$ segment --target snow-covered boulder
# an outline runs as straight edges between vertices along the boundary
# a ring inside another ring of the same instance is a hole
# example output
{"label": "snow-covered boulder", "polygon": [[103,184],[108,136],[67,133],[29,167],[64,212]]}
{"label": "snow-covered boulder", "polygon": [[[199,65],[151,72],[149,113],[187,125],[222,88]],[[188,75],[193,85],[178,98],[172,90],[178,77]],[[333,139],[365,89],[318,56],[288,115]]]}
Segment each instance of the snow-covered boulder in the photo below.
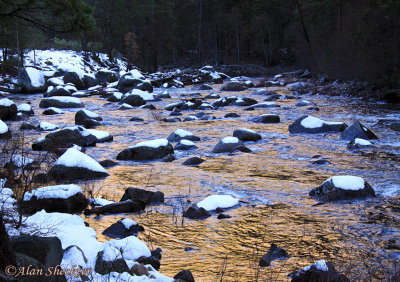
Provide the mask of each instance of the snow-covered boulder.
{"label": "snow-covered boulder", "polygon": [[92,133],[82,127],[76,126],[74,127],[69,127],[58,130],[50,133],[44,137],[38,139],[32,146],[32,150],[42,150],[51,151],[55,150],[59,148],[68,148],[74,145],[83,146],[94,146],[98,140]]}
{"label": "snow-covered boulder", "polygon": [[225,83],[220,89],[220,91],[242,91],[247,89],[247,87],[241,83],[239,82],[232,81]]}
{"label": "snow-covered boulder", "polygon": [[138,161],[147,160],[152,160],[161,159],[166,156],[174,153],[173,147],[168,141],[167,139],[156,139],[149,141],[141,142],[124,150],[117,155],[117,160],[134,160]]}
{"label": "snow-covered boulder", "polygon": [[84,83],[86,88],[90,88],[95,86],[99,83],[98,82],[96,78],[95,75],[87,73],[86,72],[83,76],[82,80]]}
{"label": "snow-covered boulder", "polygon": [[64,86],[56,86],[53,88],[48,92],[44,93],[43,97],[48,97],[67,96],[71,96],[71,92]]}
{"label": "snow-covered boulder", "polygon": [[11,100],[7,98],[2,98],[4,99],[0,99],[0,119],[5,120],[11,120],[15,119],[18,112],[18,110],[16,104]]}
{"label": "snow-covered boulder", "polygon": [[183,139],[174,147],[174,150],[193,150],[199,148],[191,141]]}
{"label": "snow-covered boulder", "polygon": [[37,130],[42,131],[51,131],[55,130],[59,128],[59,126],[48,122],[40,122],[40,123],[37,128]]}
{"label": "snow-covered boulder", "polygon": [[19,113],[22,113],[29,116],[34,115],[34,112],[30,104],[24,103],[19,105],[18,105],[17,109]]}
{"label": "snow-covered boulder", "polygon": [[234,151],[243,144],[237,137],[225,137],[213,148],[212,152],[215,153],[222,153],[227,152],[229,153]]}
{"label": "snow-covered boulder", "polygon": [[59,79],[61,78],[55,77],[51,77],[53,78],[49,78],[46,82],[47,86],[53,86],[53,87],[65,85],[64,84],[63,80]]}
{"label": "snow-covered boulder", "polygon": [[274,114],[264,114],[259,116],[258,116],[254,118],[253,119],[254,122],[261,123],[266,123],[264,124],[273,123],[280,123],[280,117],[278,115]]}
{"label": "snow-covered boulder", "polygon": [[99,125],[98,121],[102,121],[102,119],[99,114],[93,112],[85,109],[83,109],[76,112],[75,117],[75,124],[77,125],[81,125],[85,126],[86,128],[90,128],[87,126],[84,125],[87,125],[92,121],[97,121],[95,124]]}
{"label": "snow-covered boulder", "polygon": [[262,139],[261,135],[253,130],[247,129],[241,128],[243,129],[238,129],[233,132],[233,136],[237,138],[242,141],[252,141],[256,142]]}
{"label": "snow-covered boulder", "polygon": [[342,122],[328,122],[320,119],[313,116],[302,116],[289,126],[289,131],[291,134],[296,133],[313,133],[336,132],[340,132],[346,129],[347,125]]}
{"label": "snow-covered boulder", "polygon": [[44,115],[49,115],[64,114],[64,110],[63,112],[61,109],[54,107],[50,107],[48,108],[41,113]]}
{"label": "snow-covered boulder", "polygon": [[123,75],[119,78],[117,87],[120,92],[125,93],[132,89],[136,88],[138,84],[142,83],[145,79],[143,75],[137,70],[132,70],[128,73]]}
{"label": "snow-covered boulder", "polygon": [[118,75],[116,72],[109,70],[105,69],[101,69],[103,70],[100,70],[95,73],[95,77],[97,81],[98,84],[107,83],[111,83],[117,81],[118,81]]}
{"label": "snow-covered boulder", "polygon": [[47,108],[51,107],[62,108],[80,108],[84,107],[84,106],[80,99],[75,97],[51,97],[49,98],[45,98],[40,101],[39,106],[41,108]]}
{"label": "snow-covered boulder", "polygon": [[36,69],[31,67],[26,67],[28,68],[21,69],[18,74],[18,85],[21,86],[22,90],[26,92],[31,93],[41,92],[45,91],[45,80],[43,75],[40,71]]}
{"label": "snow-covered boulder", "polygon": [[35,212],[43,209],[49,212],[63,212],[70,213],[81,212],[87,207],[88,201],[85,196],[84,196],[80,187],[73,184],[67,185],[60,185],[44,187],[38,188],[29,192],[25,193],[22,204],[24,211],[31,214]]}
{"label": "snow-covered boulder", "polygon": [[150,92],[150,93],[153,92],[153,86],[149,80],[144,80],[143,82],[139,83],[136,87],[140,90]]}
{"label": "snow-covered boulder", "polygon": [[108,132],[99,130],[89,129],[88,132],[92,135],[94,135],[97,139],[97,143],[101,143],[114,141],[113,140],[113,136]]}
{"label": "snow-covered boulder", "polygon": [[7,139],[11,138],[11,132],[6,124],[0,119],[0,139]]}
{"label": "snow-covered boulder", "polygon": [[373,132],[358,121],[355,121],[351,126],[346,128],[341,134],[340,138],[346,140],[351,141],[356,138],[359,138],[369,140],[378,139],[378,138]]}
{"label": "snow-covered boulder", "polygon": [[130,95],[137,95],[141,97],[141,98],[147,102],[154,101],[155,101],[155,99],[154,95],[146,91],[143,91],[139,89],[133,89],[126,93],[124,97],[124,98]]}
{"label": "snow-covered boulder", "polygon": [[305,267],[302,269],[293,272],[288,275],[292,282],[311,281],[331,281],[350,282],[350,280],[344,275],[340,273],[335,269],[333,264],[329,262],[325,262],[325,260],[319,260],[313,264]]}
{"label": "snow-covered boulder", "polygon": [[59,157],[52,168],[50,169],[49,174],[52,177],[58,182],[67,180],[90,179],[100,178],[108,176],[107,171],[96,161],[89,156],[73,148],[69,148],[63,155]]}
{"label": "snow-covered boulder", "polygon": [[363,148],[367,147],[372,146],[372,143],[366,139],[356,138],[355,139],[349,142],[347,146],[347,148],[351,150],[355,149],[359,149],[365,147]]}
{"label": "snow-covered boulder", "polygon": [[233,207],[239,204],[239,200],[235,198],[230,195],[211,195],[196,204],[199,208],[203,208],[207,211],[213,211],[213,210],[229,208]]}
{"label": "snow-covered boulder", "polygon": [[143,231],[144,231],[144,228],[135,221],[129,218],[124,218],[113,224],[107,228],[101,233],[104,235],[113,238],[121,239],[130,236],[137,236],[138,232]]}
{"label": "snow-covered boulder", "polygon": [[363,178],[355,176],[335,176],[328,179],[324,182],[318,187],[313,189],[309,192],[309,196],[313,197],[321,201],[334,201],[361,198],[371,197],[375,197],[375,191]]}
{"label": "snow-covered boulder", "polygon": [[107,101],[112,102],[117,102],[121,101],[121,100],[123,96],[124,95],[120,92],[114,92],[112,95],[107,98]]}
{"label": "snow-covered boulder", "polygon": [[126,103],[121,104],[118,109],[119,110],[129,110],[134,108],[134,107]]}
{"label": "snow-covered boulder", "polygon": [[180,109],[183,106],[184,102],[182,101],[176,101],[178,102],[174,102],[169,104],[164,107],[165,110],[170,111],[174,110],[176,107],[176,109]]}
{"label": "snow-covered boulder", "polygon": [[76,71],[69,71],[63,76],[63,80],[65,84],[68,83],[72,83],[78,90],[82,90],[86,88],[85,85],[85,83],[83,81],[83,74],[75,72]]}
{"label": "snow-covered boulder", "polygon": [[169,142],[178,142],[182,140],[183,139],[193,141],[200,141],[200,138],[196,136],[192,133],[188,131],[181,129],[177,129],[177,130],[170,134],[168,138],[167,138]]}

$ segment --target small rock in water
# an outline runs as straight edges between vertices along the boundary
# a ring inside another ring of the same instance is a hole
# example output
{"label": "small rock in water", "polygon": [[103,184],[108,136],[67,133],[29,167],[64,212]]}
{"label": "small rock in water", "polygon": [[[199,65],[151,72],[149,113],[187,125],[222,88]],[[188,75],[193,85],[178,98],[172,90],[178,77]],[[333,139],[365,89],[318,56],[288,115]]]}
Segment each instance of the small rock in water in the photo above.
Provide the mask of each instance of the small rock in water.
{"label": "small rock in water", "polygon": [[224,118],[237,118],[241,116],[236,113],[229,113],[225,115]]}
{"label": "small rock in water", "polygon": [[103,160],[98,163],[103,167],[106,168],[118,165],[118,162],[112,161],[114,160],[107,159],[105,160]]}
{"label": "small rock in water", "polygon": [[204,160],[199,157],[193,157],[186,160],[186,161],[182,163],[182,165],[189,166],[197,166],[204,162],[206,160]]}
{"label": "small rock in water", "polygon": [[281,260],[286,259],[290,257],[286,250],[283,249],[272,243],[267,253],[261,258],[259,262],[259,266],[262,267],[270,266],[271,262],[274,260],[280,259]]}
{"label": "small rock in water", "polygon": [[326,263],[325,260],[319,260],[313,264],[305,267],[297,271],[293,272],[288,275],[292,282],[316,281],[349,282],[351,281],[344,275],[338,272],[334,267],[332,263]]}
{"label": "small rock in water", "polygon": [[227,214],[220,213],[217,217],[217,219],[222,219],[231,218],[231,216],[229,215],[225,215]]}
{"label": "small rock in water", "polygon": [[194,278],[190,270],[183,270],[174,276],[175,281],[193,282],[195,282]]}

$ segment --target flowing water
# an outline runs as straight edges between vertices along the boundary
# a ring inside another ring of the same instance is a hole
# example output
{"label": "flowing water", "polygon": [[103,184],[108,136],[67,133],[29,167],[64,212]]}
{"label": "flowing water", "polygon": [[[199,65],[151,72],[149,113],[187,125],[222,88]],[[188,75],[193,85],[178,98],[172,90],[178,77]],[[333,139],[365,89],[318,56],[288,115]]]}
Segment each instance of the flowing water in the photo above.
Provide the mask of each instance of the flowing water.
{"label": "flowing water", "polygon": [[[82,99],[86,108],[100,114],[103,118],[102,126],[96,128],[110,132],[114,137],[114,141],[87,148],[86,153],[97,160],[109,158],[113,160],[120,151],[140,141],[166,137],[178,128],[187,130],[202,138],[194,151],[175,151],[176,160],[170,163],[121,161],[118,166],[107,169],[110,176],[99,181],[80,183],[85,187],[94,187],[96,196],[119,201],[127,187],[136,187],[165,192],[165,205],[149,206],[144,213],[83,217],[97,232],[99,241],[110,240],[101,234],[104,229],[123,217],[132,218],[145,227],[145,231],[138,236],[152,248],[163,248],[160,273],[173,276],[182,269],[190,269],[197,281],[285,281],[288,273],[321,259],[333,262],[337,268],[354,280],[385,280],[400,257],[400,162],[400,135],[378,120],[400,120],[399,109],[384,104],[368,103],[352,98],[307,95],[301,98],[313,101],[320,108],[319,112],[310,111],[303,107],[294,107],[296,100],[278,100],[279,108],[244,111],[244,107],[231,106],[205,112],[215,116],[216,120],[172,123],[161,122],[160,118],[166,117],[168,113],[162,110],[137,109],[120,111],[117,105],[97,96]],[[348,151],[346,141],[339,140],[339,134],[289,135],[288,125],[303,114],[310,114],[328,121],[343,121],[350,125],[356,119],[373,130],[380,138],[375,147],[356,152]],[[374,199],[319,205],[307,195],[309,191],[333,175],[352,175],[364,177],[374,188],[379,196]],[[217,220],[216,215],[204,220],[183,219],[181,215],[190,202],[197,202],[210,194],[229,194],[241,199],[241,205],[224,213],[233,216],[229,219]],[[237,128],[247,128],[259,132],[264,139],[256,143],[246,143],[253,153],[213,154],[212,149],[222,137],[230,136]],[[74,111],[67,111],[65,115],[44,116],[38,106],[41,94],[18,98],[30,101],[36,114],[32,121],[47,121],[61,126],[74,123]],[[268,249],[272,242],[287,250],[292,257],[285,261],[274,261],[271,267],[257,268],[258,260]],[[152,103],[159,109],[171,102],[189,96],[196,91],[186,88],[169,90],[172,98]],[[277,124],[263,124],[251,122],[251,117],[266,113],[277,113],[282,121]],[[213,92],[223,96],[250,96],[262,102],[263,96],[251,94],[251,91],[222,93],[215,90],[201,92],[202,97]],[[195,155],[207,160],[198,167],[183,166],[181,162]],[[332,164],[321,165],[313,164],[317,154]],[[239,113],[240,119],[222,119],[227,112]],[[143,117],[144,122],[129,122],[131,116]],[[33,141],[45,133],[33,132],[29,137]],[[283,88],[274,88],[279,94],[289,93]],[[194,112],[184,112],[184,117]]]}

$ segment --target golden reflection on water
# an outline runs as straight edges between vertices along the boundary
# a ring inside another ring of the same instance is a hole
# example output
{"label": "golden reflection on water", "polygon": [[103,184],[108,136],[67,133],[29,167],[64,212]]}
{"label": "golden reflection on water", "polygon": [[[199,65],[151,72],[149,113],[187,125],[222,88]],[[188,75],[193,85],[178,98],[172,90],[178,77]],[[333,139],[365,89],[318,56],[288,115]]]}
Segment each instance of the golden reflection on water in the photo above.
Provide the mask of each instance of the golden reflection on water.
{"label": "golden reflection on water", "polygon": [[[188,130],[201,138],[202,142],[195,142],[199,149],[189,152],[176,152],[177,160],[170,163],[155,162],[143,163],[123,161],[117,166],[107,169],[110,176],[102,180],[89,182],[81,186],[95,186],[95,195],[111,200],[119,201],[127,187],[145,188],[152,191],[162,191],[165,195],[165,205],[151,206],[142,214],[117,215],[83,217],[97,232],[99,240],[104,241],[111,239],[100,234],[103,230],[123,217],[133,218],[146,228],[139,236],[153,249],[159,247],[163,249],[160,272],[172,277],[181,270],[190,269],[197,281],[220,281],[244,281],[286,281],[288,273],[321,259],[333,261],[336,267],[354,280],[367,274],[363,261],[369,266],[375,263],[373,259],[382,255],[383,243],[395,235],[382,236],[378,235],[383,227],[397,228],[394,234],[398,235],[398,221],[388,221],[394,213],[389,206],[380,211],[387,220],[370,216],[379,200],[367,202],[368,210],[363,201],[344,204],[329,204],[314,206],[317,202],[308,197],[308,192],[332,175],[351,174],[363,176],[373,185],[386,186],[381,177],[398,185],[398,155],[391,158],[371,157],[366,158],[346,150],[347,142],[337,141],[338,134],[316,135],[288,135],[288,125],[299,116],[307,113],[333,121],[335,112],[350,116],[355,111],[352,106],[342,103],[334,106],[323,97],[313,98],[322,111],[309,113],[303,108],[292,107],[297,100],[279,100],[280,108],[243,111],[241,107],[227,107],[223,110],[205,111],[219,118],[232,111],[241,115],[240,119],[232,119],[178,123],[163,123],[156,119],[167,116],[164,110],[154,114],[150,110],[137,109],[126,111],[117,111],[117,106],[97,97],[82,98],[88,109],[98,113],[103,117],[102,126],[96,129],[111,132],[115,141],[88,148],[86,153],[98,160],[107,158],[114,159],[121,150],[140,141],[166,137],[178,128]],[[233,217],[219,221],[215,215],[205,220],[182,219],[182,210],[188,206],[188,201],[197,202],[208,195],[227,193],[240,198],[242,203],[240,207],[225,212]],[[236,153],[228,155],[211,154],[212,149],[222,137],[229,136],[238,128],[249,128],[262,134],[263,140],[256,143],[245,143],[254,153]],[[257,268],[258,261],[273,242],[287,250],[292,257],[285,261],[274,261],[271,267]],[[37,114],[33,121],[47,121],[61,125],[73,125],[74,112],[66,111],[65,115],[43,116],[37,106],[41,98],[35,95],[31,103]],[[251,117],[266,113],[278,113],[283,121],[278,124],[261,124],[250,122]],[[197,168],[182,166],[183,161],[196,154],[207,160]],[[311,164],[317,154],[330,161],[330,165],[317,166]],[[173,93],[174,99],[154,103],[160,109],[170,102],[179,99],[184,90],[178,90],[182,92]],[[235,93],[218,93],[222,96],[250,95],[248,91]],[[128,122],[131,116],[143,117],[144,123]],[[33,132],[29,137],[32,141],[46,133]],[[262,96],[251,96],[262,102]],[[193,247],[192,251],[185,251],[185,247]],[[287,92],[281,88],[277,88],[277,92]]]}

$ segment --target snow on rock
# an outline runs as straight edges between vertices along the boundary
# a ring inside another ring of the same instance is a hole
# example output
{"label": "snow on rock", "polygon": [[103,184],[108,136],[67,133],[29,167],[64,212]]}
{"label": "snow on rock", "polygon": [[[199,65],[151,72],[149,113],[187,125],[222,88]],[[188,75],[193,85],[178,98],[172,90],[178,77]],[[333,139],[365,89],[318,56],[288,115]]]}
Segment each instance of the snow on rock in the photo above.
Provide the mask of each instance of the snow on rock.
{"label": "snow on rock", "polygon": [[63,79],[62,81],[61,79],[57,77],[53,77],[47,80],[47,84],[53,86],[60,86],[64,85]]}
{"label": "snow on rock", "polygon": [[45,114],[64,114],[64,110],[63,112],[61,109],[54,107],[50,107],[45,110],[46,111],[48,112]]}
{"label": "snow on rock", "polygon": [[126,95],[137,95],[144,99],[146,101],[154,101],[154,95],[145,91],[144,91],[137,89],[133,89]]}
{"label": "snow on rock", "polygon": [[188,131],[181,129],[177,129],[177,130],[170,134],[168,138],[167,137],[168,141],[173,142],[178,142],[182,140],[183,139],[193,141],[200,141],[200,138],[196,136],[192,133]]}
{"label": "snow on rock", "polygon": [[154,139],[156,140],[145,141],[129,147],[121,152],[117,156],[117,160],[152,160],[161,159],[166,156],[174,153],[174,149],[167,139]]}
{"label": "snow on rock", "polygon": [[371,145],[373,144],[369,141],[364,139],[359,138],[355,138],[354,142],[356,145],[367,146]]}
{"label": "snow on rock", "polygon": [[310,196],[322,201],[328,201],[347,200],[351,199],[371,197],[375,197],[375,191],[363,178],[355,176],[346,175],[344,176],[335,176],[330,178],[323,182],[320,186],[313,189],[309,192],[309,196]]}
{"label": "snow on rock", "polygon": [[84,109],[81,110],[87,115],[87,116],[91,118],[96,119],[100,117],[100,115],[91,111]]}
{"label": "snow on rock", "polygon": [[98,130],[90,129],[86,130],[91,134],[95,136],[98,140],[96,141],[99,143],[111,141],[113,140],[113,138],[110,134],[109,132]]}
{"label": "snow on rock", "polygon": [[69,148],[63,155],[59,157],[57,161],[56,160],[55,165],[60,165],[68,167],[78,167],[85,168],[92,171],[105,173],[107,174],[106,170],[96,161],[89,156],[73,148]]}
{"label": "snow on rock", "polygon": [[347,125],[342,122],[328,122],[320,119],[313,116],[302,116],[289,126],[289,133],[312,133],[335,132],[340,132],[346,129]]}
{"label": "snow on rock", "polygon": [[31,105],[30,105],[26,103],[18,105],[17,109],[18,109],[19,112],[24,112],[28,113],[32,112],[32,108]]}
{"label": "snow on rock", "polygon": [[124,226],[126,229],[130,229],[131,226],[133,226],[137,225],[137,222],[133,220],[128,218],[125,218],[121,220],[121,222]]}
{"label": "snow on rock", "polygon": [[40,71],[36,69],[31,67],[30,67],[25,68],[25,69],[31,81],[31,85],[36,88],[39,87],[43,86],[45,82],[44,79],[44,78]]}
{"label": "snow on rock", "polygon": [[0,106],[9,107],[12,105],[16,104],[11,100],[7,98],[2,98],[4,99],[0,99]]}
{"label": "snow on rock", "polygon": [[35,68],[29,67],[25,67],[27,68],[21,69],[18,73],[18,83],[22,88],[23,91],[30,92],[39,92],[44,90],[45,88],[45,80],[43,75],[40,71]]}
{"label": "snow on rock", "polygon": [[210,195],[198,203],[197,204],[198,208],[203,208],[208,211],[216,210],[218,208],[229,208],[235,206],[239,204],[239,200],[229,195]]}
{"label": "snow on rock", "polygon": [[322,259],[318,261],[311,265],[307,266],[302,269],[303,271],[307,271],[313,267],[313,266],[317,269],[323,271],[328,271],[328,266],[326,264],[325,260]]}
{"label": "snow on rock", "polygon": [[130,148],[145,147],[158,148],[163,146],[167,146],[169,142],[168,141],[167,139],[155,139],[153,140],[147,141],[136,143],[138,144],[128,147]]}
{"label": "snow on rock", "polygon": [[234,143],[239,143],[239,139],[235,137],[226,137],[222,139],[222,143],[228,144],[229,143],[236,144]]}
{"label": "snow on rock", "polygon": [[8,132],[9,130],[7,125],[1,120],[0,121],[0,134],[3,134]]}
{"label": "snow on rock", "polygon": [[104,243],[103,253],[103,257],[102,257],[104,261],[113,261],[122,258],[126,260],[135,260],[142,256],[147,257],[151,256],[150,250],[144,242],[134,236],[130,236],[123,239],[117,240],[111,240]]}
{"label": "snow on rock", "polygon": [[100,198],[96,198],[92,199],[89,199],[89,203],[92,205],[97,206],[104,206],[115,203],[116,202]]}
{"label": "snow on rock", "polygon": [[45,122],[40,122],[39,126],[39,130],[45,131],[49,131],[54,130],[60,128],[56,125],[51,123]]}
{"label": "snow on rock", "polygon": [[74,97],[70,97],[58,96],[59,97],[55,97],[45,98],[40,101],[39,106],[41,108],[57,107],[58,108],[79,108],[83,107],[83,104],[79,98]]}
{"label": "snow on rock", "polygon": [[17,168],[23,167],[34,162],[34,160],[33,159],[26,156],[23,156],[19,154],[16,154],[11,157],[11,162],[12,162],[14,166],[19,167]]}
{"label": "snow on rock", "polygon": [[82,192],[81,188],[79,186],[72,184],[68,184],[70,185],[62,185],[50,186],[38,188],[29,192],[25,193],[23,201],[29,201],[34,196],[38,199],[53,198],[57,198],[66,199],[77,194]]}

